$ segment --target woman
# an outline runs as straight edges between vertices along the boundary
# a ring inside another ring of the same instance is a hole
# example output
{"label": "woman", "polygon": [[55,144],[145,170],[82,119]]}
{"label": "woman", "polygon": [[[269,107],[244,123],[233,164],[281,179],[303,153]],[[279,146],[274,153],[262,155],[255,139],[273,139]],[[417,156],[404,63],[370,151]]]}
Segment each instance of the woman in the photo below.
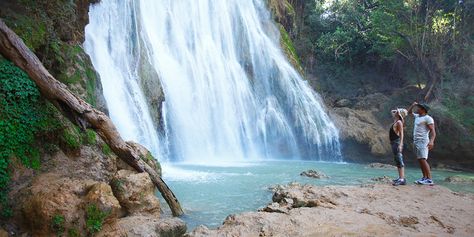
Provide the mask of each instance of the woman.
{"label": "woman", "polygon": [[389,132],[389,136],[395,163],[398,169],[398,173],[399,175],[398,179],[393,180],[393,185],[395,186],[402,185],[406,185],[406,181],[404,175],[404,165],[402,151],[403,151],[404,129],[404,119],[408,113],[406,109],[397,108],[391,111],[394,122],[391,126]]}

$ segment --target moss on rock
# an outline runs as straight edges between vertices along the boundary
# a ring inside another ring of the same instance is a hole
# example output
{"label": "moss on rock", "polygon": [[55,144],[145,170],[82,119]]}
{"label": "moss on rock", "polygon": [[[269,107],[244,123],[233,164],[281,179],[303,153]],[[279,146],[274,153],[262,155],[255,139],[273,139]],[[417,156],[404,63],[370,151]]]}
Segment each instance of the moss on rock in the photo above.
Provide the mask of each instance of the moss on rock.
{"label": "moss on rock", "polygon": [[296,52],[295,48],[291,39],[288,33],[283,26],[283,25],[279,24],[280,34],[280,43],[287,57],[291,63],[300,73],[304,72],[299,58]]}
{"label": "moss on rock", "polygon": [[102,95],[100,82],[98,76],[93,67],[88,55],[83,50],[82,43],[84,40],[84,28],[88,21],[88,3],[96,1],[84,0],[20,0],[18,1],[0,1],[0,16],[5,22],[10,27],[22,38],[25,43],[38,57],[49,71],[59,80],[67,85],[69,89],[94,106],[102,111],[106,112],[105,101]]}

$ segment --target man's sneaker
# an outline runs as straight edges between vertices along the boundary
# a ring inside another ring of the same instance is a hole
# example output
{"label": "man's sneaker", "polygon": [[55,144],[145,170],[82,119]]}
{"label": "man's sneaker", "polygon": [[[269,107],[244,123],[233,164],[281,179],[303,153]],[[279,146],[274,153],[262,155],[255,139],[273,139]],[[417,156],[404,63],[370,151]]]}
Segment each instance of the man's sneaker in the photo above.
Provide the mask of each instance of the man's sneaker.
{"label": "man's sneaker", "polygon": [[395,181],[394,181],[392,185],[395,186],[402,185],[406,185],[406,180],[404,179],[399,179]]}
{"label": "man's sneaker", "polygon": [[425,185],[433,185],[434,183],[431,179],[427,178],[423,180],[420,184]]}
{"label": "man's sneaker", "polygon": [[401,179],[399,178],[395,178],[397,179],[393,179],[392,182],[394,183],[398,181],[399,180]]}
{"label": "man's sneaker", "polygon": [[422,184],[426,178],[424,177],[420,179],[419,179],[414,182],[416,184]]}

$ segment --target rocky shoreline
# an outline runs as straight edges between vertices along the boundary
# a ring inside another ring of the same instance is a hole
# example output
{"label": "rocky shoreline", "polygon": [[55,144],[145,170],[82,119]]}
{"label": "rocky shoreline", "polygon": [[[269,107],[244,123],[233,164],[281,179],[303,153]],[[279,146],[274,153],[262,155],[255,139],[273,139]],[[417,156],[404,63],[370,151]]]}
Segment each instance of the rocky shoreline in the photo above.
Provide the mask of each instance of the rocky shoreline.
{"label": "rocky shoreline", "polygon": [[444,187],[438,186],[420,186],[412,185],[393,187],[387,184],[374,184],[359,186],[326,186],[322,187],[293,183],[283,186],[276,187],[271,203],[258,211],[242,213],[228,216],[221,226],[216,229],[210,229],[205,226],[200,226],[186,236],[200,237],[205,236],[471,236],[474,231],[474,195],[454,192]]}

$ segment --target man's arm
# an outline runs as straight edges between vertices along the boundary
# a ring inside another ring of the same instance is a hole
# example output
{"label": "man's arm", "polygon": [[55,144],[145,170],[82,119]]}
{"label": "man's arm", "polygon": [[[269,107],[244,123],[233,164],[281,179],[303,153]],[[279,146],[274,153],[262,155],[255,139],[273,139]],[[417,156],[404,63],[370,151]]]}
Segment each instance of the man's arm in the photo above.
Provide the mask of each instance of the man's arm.
{"label": "man's arm", "polygon": [[429,124],[428,126],[427,124],[429,131],[430,129],[430,140],[428,144],[428,148],[429,150],[433,149],[434,145],[434,142],[436,137],[436,133],[434,124]]}
{"label": "man's arm", "polygon": [[412,111],[415,106],[419,104],[417,102],[413,102],[412,106],[411,104],[410,106],[407,110],[409,115],[413,115],[413,112]]}

